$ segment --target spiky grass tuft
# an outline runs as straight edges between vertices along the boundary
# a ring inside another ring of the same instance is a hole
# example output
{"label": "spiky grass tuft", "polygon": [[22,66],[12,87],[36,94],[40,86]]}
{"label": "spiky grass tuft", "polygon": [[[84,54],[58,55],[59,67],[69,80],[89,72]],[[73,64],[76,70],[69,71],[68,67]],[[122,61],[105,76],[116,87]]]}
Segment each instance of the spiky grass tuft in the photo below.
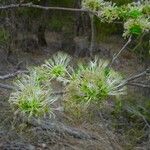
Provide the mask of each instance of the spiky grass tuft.
{"label": "spiky grass tuft", "polygon": [[106,61],[100,60],[97,58],[95,58],[95,60],[90,62],[88,65],[86,65],[80,64],[79,66],[72,76],[72,80],[70,80],[70,82],[67,86],[67,90],[66,99],[76,104],[80,104],[84,106],[88,106],[92,103],[95,102],[97,103],[105,101],[109,96],[117,96],[125,93],[125,88],[118,89],[117,87],[120,83],[122,80],[122,76],[113,70],[107,68],[108,64],[108,62]]}
{"label": "spiky grass tuft", "polygon": [[46,70],[49,75],[52,79],[58,79],[59,81],[59,78],[63,77],[67,74],[68,70],[67,72],[69,64],[71,58],[67,54],[60,52],[56,53],[55,55],[53,55],[51,59],[47,60],[43,66]]}
{"label": "spiky grass tuft", "polygon": [[16,85],[16,89],[15,91],[11,93],[9,100],[9,101],[15,112],[16,113],[20,113],[28,117],[40,117],[48,115],[51,117],[51,115],[54,115],[52,105],[57,99],[58,98],[52,95],[52,91],[50,88],[46,90],[41,86],[38,83],[36,79],[37,79],[35,74],[34,73],[34,77],[32,73],[32,75],[25,75],[23,76],[19,79],[14,82],[15,87]]}

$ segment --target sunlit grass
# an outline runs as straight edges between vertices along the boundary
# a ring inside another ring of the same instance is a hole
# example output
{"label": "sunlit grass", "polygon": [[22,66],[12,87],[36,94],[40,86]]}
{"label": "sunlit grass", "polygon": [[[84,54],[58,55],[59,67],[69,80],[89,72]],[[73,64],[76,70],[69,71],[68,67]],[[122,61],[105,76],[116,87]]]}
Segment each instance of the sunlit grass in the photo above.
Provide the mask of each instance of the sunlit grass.
{"label": "sunlit grass", "polygon": [[99,103],[100,103],[108,99],[108,97],[113,96],[118,96],[124,94],[125,94],[125,87],[118,89],[117,86],[121,83],[122,79],[121,75],[113,70],[107,68],[108,62],[106,61],[98,60],[96,57],[95,60],[90,62],[88,65],[86,65],[80,64],[79,66],[72,76],[72,78],[66,88],[67,90],[66,99],[67,99],[71,102],[75,103],[76,104],[80,104],[84,106],[87,106],[94,102]]}
{"label": "sunlit grass", "polygon": [[32,75],[25,75],[20,79],[16,80],[14,84],[16,86],[16,90],[15,91],[11,93],[9,100],[10,103],[15,113],[20,113],[29,117],[39,117],[49,115],[53,115],[53,110],[52,105],[57,99],[57,97],[53,96],[52,93],[50,86],[49,85],[49,89],[45,89],[41,86],[39,85],[37,80],[34,79],[36,79],[36,75],[30,74]]}
{"label": "sunlit grass", "polygon": [[55,55],[53,55],[51,59],[47,60],[43,66],[44,68],[52,79],[58,79],[60,77],[64,77],[66,75],[70,60],[70,56],[67,55],[67,54],[60,52],[56,53]]}

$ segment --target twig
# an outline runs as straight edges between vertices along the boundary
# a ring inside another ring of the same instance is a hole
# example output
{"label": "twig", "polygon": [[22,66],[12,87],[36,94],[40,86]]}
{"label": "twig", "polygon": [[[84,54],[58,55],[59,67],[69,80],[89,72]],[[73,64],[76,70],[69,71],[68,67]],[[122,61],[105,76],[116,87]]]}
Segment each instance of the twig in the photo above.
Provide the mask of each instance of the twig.
{"label": "twig", "polygon": [[150,128],[150,125],[147,120],[140,112],[136,110],[131,107],[127,107],[128,110],[136,115],[141,117],[147,126],[148,127]]}
{"label": "twig", "polygon": [[128,83],[128,85],[141,87],[144,88],[150,88],[150,85],[147,85],[142,83],[130,82],[132,83]]}
{"label": "twig", "polygon": [[53,92],[50,94],[55,95],[62,95],[67,93],[67,91],[59,91],[57,92]]}
{"label": "twig", "polygon": [[45,10],[58,10],[71,11],[76,12],[74,11],[79,12],[90,12],[88,10],[82,9],[72,8],[58,7],[51,7],[38,5],[31,3],[26,3],[22,4],[13,4],[2,6],[0,6],[0,10],[3,10],[12,9],[24,7],[29,8],[33,8]]}
{"label": "twig", "polygon": [[140,36],[138,43],[133,49],[134,52],[140,45],[141,45],[143,37],[144,37],[145,33],[143,33],[142,36]]}
{"label": "twig", "polygon": [[111,67],[114,62],[119,56],[123,51],[130,43],[132,38],[132,37],[131,35],[126,43],[121,49],[118,53],[114,54],[113,58],[112,59],[108,65],[107,67]]}
{"label": "twig", "polygon": [[148,69],[147,69],[144,71],[136,75],[130,77],[125,80],[119,85],[116,87],[118,88],[122,87],[126,85],[132,81],[139,78],[144,76],[148,74],[149,74],[150,70],[150,68]]}
{"label": "twig", "polygon": [[4,80],[17,76],[18,74],[27,73],[29,72],[25,70],[20,70],[13,73],[11,73],[1,76],[0,75],[0,80]]}
{"label": "twig", "polygon": [[9,85],[0,83],[0,88],[7,89],[8,90],[12,90],[17,89],[13,86]]}

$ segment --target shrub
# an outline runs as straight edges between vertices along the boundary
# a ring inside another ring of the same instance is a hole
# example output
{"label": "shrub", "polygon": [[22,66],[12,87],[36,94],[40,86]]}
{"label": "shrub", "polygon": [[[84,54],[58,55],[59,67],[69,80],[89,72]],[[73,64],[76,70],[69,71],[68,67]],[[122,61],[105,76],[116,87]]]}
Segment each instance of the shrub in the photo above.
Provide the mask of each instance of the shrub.
{"label": "shrub", "polygon": [[104,7],[103,9],[104,10],[98,13],[98,17],[100,17],[102,22],[108,22],[108,23],[112,22],[117,19],[119,18],[119,16],[117,10],[117,6],[115,4],[111,4],[111,2],[109,5]]}
{"label": "shrub", "polygon": [[125,32],[123,35],[124,37],[132,35],[140,35],[146,31],[148,31],[150,30],[149,13],[149,4],[148,4],[145,2],[144,1],[139,3],[131,3],[127,5],[118,6],[114,3],[110,2],[106,2],[102,0],[101,1],[89,0],[84,0],[82,4],[83,8],[91,11],[103,22],[107,22],[109,23],[115,21],[123,21],[124,25]]}
{"label": "shrub", "polygon": [[103,0],[83,0],[82,3],[83,8],[88,9],[92,9],[94,11],[99,11],[97,10],[101,9],[101,7],[102,7],[104,3]]}
{"label": "shrub", "polygon": [[149,20],[142,18],[138,18],[140,19],[130,19],[124,24],[124,28],[125,30],[123,36],[126,36],[124,37],[131,35],[137,36],[143,34],[141,33],[148,32],[150,29],[150,22],[147,21]]}

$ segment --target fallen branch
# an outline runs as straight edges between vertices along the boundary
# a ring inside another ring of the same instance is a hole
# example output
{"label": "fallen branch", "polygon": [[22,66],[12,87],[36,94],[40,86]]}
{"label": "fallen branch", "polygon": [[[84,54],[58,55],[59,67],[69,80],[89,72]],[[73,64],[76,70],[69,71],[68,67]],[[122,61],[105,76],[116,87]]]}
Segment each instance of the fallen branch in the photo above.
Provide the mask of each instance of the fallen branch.
{"label": "fallen branch", "polygon": [[29,124],[35,127],[39,127],[43,130],[49,130],[56,133],[64,135],[65,134],[67,134],[75,138],[86,140],[88,139],[89,140],[95,140],[99,139],[97,137],[90,134],[86,132],[81,130],[81,129],[74,128],[69,126],[64,125],[63,123],[57,122],[51,122],[39,121],[35,119],[26,119],[27,124]]}
{"label": "fallen branch", "polygon": [[29,8],[33,8],[45,10],[62,10],[66,11],[81,12],[90,12],[88,10],[82,9],[72,8],[58,7],[51,7],[38,5],[31,3],[25,3],[23,4],[13,4],[2,6],[0,6],[0,10],[14,9],[24,7]]}
{"label": "fallen branch", "polygon": [[7,89],[8,90],[12,90],[17,89],[13,86],[9,85],[0,83],[0,88]]}
{"label": "fallen branch", "polygon": [[13,73],[11,73],[1,76],[0,75],[0,80],[4,80],[17,76],[18,74],[27,73],[29,72],[25,70],[20,70]]}
{"label": "fallen branch", "polygon": [[107,67],[111,67],[114,62],[120,55],[130,43],[131,41],[132,36],[131,35],[126,43],[121,49],[118,53],[114,54],[113,58],[112,59],[108,65]]}

